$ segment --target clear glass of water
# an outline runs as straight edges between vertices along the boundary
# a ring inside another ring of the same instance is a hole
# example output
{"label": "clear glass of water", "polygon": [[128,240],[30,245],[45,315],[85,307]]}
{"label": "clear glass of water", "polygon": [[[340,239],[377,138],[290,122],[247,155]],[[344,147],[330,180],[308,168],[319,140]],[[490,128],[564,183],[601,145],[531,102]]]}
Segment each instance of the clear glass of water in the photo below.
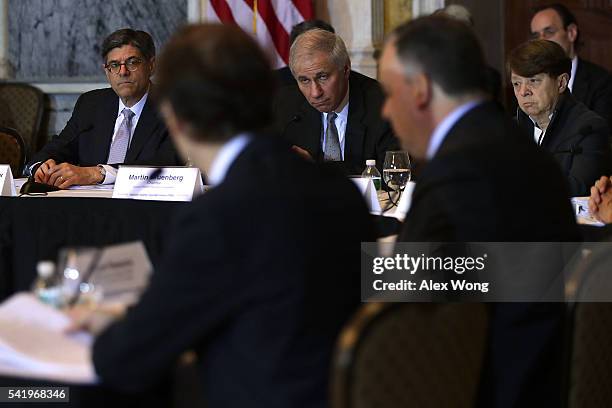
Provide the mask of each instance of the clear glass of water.
{"label": "clear glass of water", "polygon": [[389,188],[397,192],[402,192],[404,189],[407,183],[411,178],[411,165],[408,153],[404,151],[387,151],[385,157],[383,168],[383,180]]}

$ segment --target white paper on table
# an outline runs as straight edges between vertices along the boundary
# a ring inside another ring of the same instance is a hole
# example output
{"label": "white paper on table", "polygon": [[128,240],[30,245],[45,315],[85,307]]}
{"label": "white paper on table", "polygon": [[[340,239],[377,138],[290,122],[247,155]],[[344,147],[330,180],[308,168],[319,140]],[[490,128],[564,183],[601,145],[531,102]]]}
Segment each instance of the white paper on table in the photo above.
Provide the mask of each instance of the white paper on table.
{"label": "white paper on table", "polygon": [[191,201],[204,191],[201,174],[199,168],[189,167],[165,167],[161,168],[149,167],[131,166],[121,165],[118,170],[113,191],[113,198],[170,201]]}
{"label": "white paper on table", "polygon": [[67,188],[70,190],[113,190],[114,186],[114,184],[95,184],[91,185],[73,185]]}
{"label": "white paper on table", "polygon": [[571,200],[572,206],[574,209],[575,214],[577,223],[579,224],[597,226],[604,226],[605,224],[597,220],[591,215],[589,209],[588,204],[589,196],[583,197],[572,197]]}
{"label": "white paper on table", "polygon": [[0,165],[0,196],[6,196],[13,197],[17,195],[11,169],[9,165]]}
{"label": "white paper on table", "polygon": [[373,182],[372,178],[368,177],[351,177],[350,179],[353,181],[360,191],[365,200],[369,210],[373,214],[380,215],[382,210],[380,204],[378,200],[377,191]]}
{"label": "white paper on table", "polygon": [[34,295],[27,293],[19,293],[12,296],[0,305],[0,374],[11,376],[80,384],[92,384],[97,382],[91,356],[92,336],[86,333],[66,334],[65,330],[70,324],[70,319],[60,311],[39,301]]}
{"label": "white paper on table", "polygon": [[404,220],[411,206],[412,196],[416,183],[409,180],[406,185],[402,193],[399,201],[396,207],[393,209],[384,213],[383,216],[393,217],[401,221]]}

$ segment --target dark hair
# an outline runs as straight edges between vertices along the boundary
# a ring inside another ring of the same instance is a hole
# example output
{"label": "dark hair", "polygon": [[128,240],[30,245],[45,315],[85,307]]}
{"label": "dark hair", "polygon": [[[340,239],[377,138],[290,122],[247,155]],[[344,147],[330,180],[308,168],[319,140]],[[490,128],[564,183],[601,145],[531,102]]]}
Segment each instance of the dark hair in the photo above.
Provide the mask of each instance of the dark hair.
{"label": "dark hair", "polygon": [[449,95],[456,96],[475,91],[482,91],[486,89],[485,73],[486,67],[481,47],[478,40],[471,29],[464,23],[442,16],[427,16],[410,21],[399,26],[393,33],[391,39],[395,43],[398,57],[404,67],[417,66],[425,73]]}
{"label": "dark hair", "polygon": [[272,101],[275,91],[275,77],[264,53],[250,36],[236,26],[207,23],[187,26],[179,30],[169,41],[160,55],[157,73],[157,96],[159,100],[169,102],[177,116],[192,125],[196,130],[195,138],[201,141],[225,141],[240,132],[261,130],[271,123],[272,115]]}
{"label": "dark hair", "polygon": [[152,37],[148,33],[143,31],[124,28],[114,32],[105,38],[102,44],[101,55],[104,61],[106,62],[106,58],[108,54],[112,49],[121,47],[125,45],[131,45],[138,49],[147,61],[156,56],[155,47]]}
{"label": "dark hair", "polygon": [[[574,15],[565,5],[558,3],[553,3],[545,5],[538,6],[533,8],[532,13],[532,18],[538,13],[545,10],[550,9],[554,10],[559,16],[562,22],[564,29],[566,29],[571,24],[575,24],[578,28],[578,23]],[[576,48],[579,43],[580,33],[578,29],[576,38],[574,42]]]}
{"label": "dark hair", "polygon": [[312,29],[317,28],[333,33],[335,33],[334,27],[324,21],[317,19],[313,19],[311,20],[306,20],[293,26],[290,35],[290,41],[289,45],[292,45],[297,37],[301,34],[307,31]]}
{"label": "dark hair", "polygon": [[562,47],[553,41],[543,40],[531,40],[520,45],[511,51],[507,59],[507,70],[509,75],[513,72],[524,77],[531,77],[544,72],[552,77],[557,77],[564,73],[571,74],[571,59],[567,57]]}

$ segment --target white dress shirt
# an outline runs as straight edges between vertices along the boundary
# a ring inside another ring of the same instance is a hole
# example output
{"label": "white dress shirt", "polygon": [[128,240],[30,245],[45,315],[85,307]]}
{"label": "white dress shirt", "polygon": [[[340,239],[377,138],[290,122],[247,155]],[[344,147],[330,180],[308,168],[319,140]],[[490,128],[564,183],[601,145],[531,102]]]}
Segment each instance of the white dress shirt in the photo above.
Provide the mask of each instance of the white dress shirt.
{"label": "white dress shirt", "polygon": [[[128,150],[131,143],[136,126],[141,115],[148,96],[148,91],[136,104],[129,108],[134,114],[131,121],[130,137],[128,145]],[[102,184],[111,184],[115,182],[117,171],[117,169],[112,166],[105,164],[99,164],[104,167],[106,174]],[[120,125],[123,120],[122,110],[126,107],[119,97],[118,111],[113,133],[111,145],[115,138]]]}
{"label": "white dress shirt", "polygon": [[568,88],[571,90],[569,91],[573,91],[573,86],[577,69],[578,61],[578,59],[576,55],[572,60],[571,75],[568,84]]}
{"label": "white dress shirt", "polygon": [[[348,96],[349,92],[347,89],[347,94],[345,97],[346,102],[344,106],[340,111],[341,112],[336,112],[337,116],[334,122],[338,131],[338,134],[342,158],[344,161],[345,143],[345,139],[348,117],[349,105],[348,100]],[[328,124],[327,117],[328,113],[322,113],[323,127],[323,138],[321,144],[322,151],[325,153],[326,140],[327,136],[327,128]]]}
{"label": "white dress shirt", "polygon": [[[541,145],[544,138],[546,134],[546,131],[541,129],[537,123],[533,118],[529,117],[529,118],[532,122],[534,125],[534,131],[533,136],[536,143],[536,144]],[[553,115],[552,112],[549,116],[549,125],[551,120]]]}
{"label": "white dress shirt", "polygon": [[251,140],[251,135],[247,133],[241,133],[234,137],[224,144],[215,157],[211,165],[206,182],[210,185],[214,186],[222,183],[229,169],[235,160],[248,144]]}

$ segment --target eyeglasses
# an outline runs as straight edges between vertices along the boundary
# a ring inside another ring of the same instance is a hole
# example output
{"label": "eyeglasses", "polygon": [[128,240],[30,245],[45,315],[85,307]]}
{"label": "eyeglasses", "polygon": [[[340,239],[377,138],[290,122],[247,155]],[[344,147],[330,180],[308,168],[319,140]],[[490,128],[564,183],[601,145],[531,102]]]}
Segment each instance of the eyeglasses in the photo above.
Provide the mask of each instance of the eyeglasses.
{"label": "eyeglasses", "polygon": [[121,70],[121,66],[124,65],[128,71],[133,72],[137,70],[143,62],[141,59],[134,57],[128,59],[124,62],[112,61],[104,66],[108,71],[114,74],[118,74]]}

